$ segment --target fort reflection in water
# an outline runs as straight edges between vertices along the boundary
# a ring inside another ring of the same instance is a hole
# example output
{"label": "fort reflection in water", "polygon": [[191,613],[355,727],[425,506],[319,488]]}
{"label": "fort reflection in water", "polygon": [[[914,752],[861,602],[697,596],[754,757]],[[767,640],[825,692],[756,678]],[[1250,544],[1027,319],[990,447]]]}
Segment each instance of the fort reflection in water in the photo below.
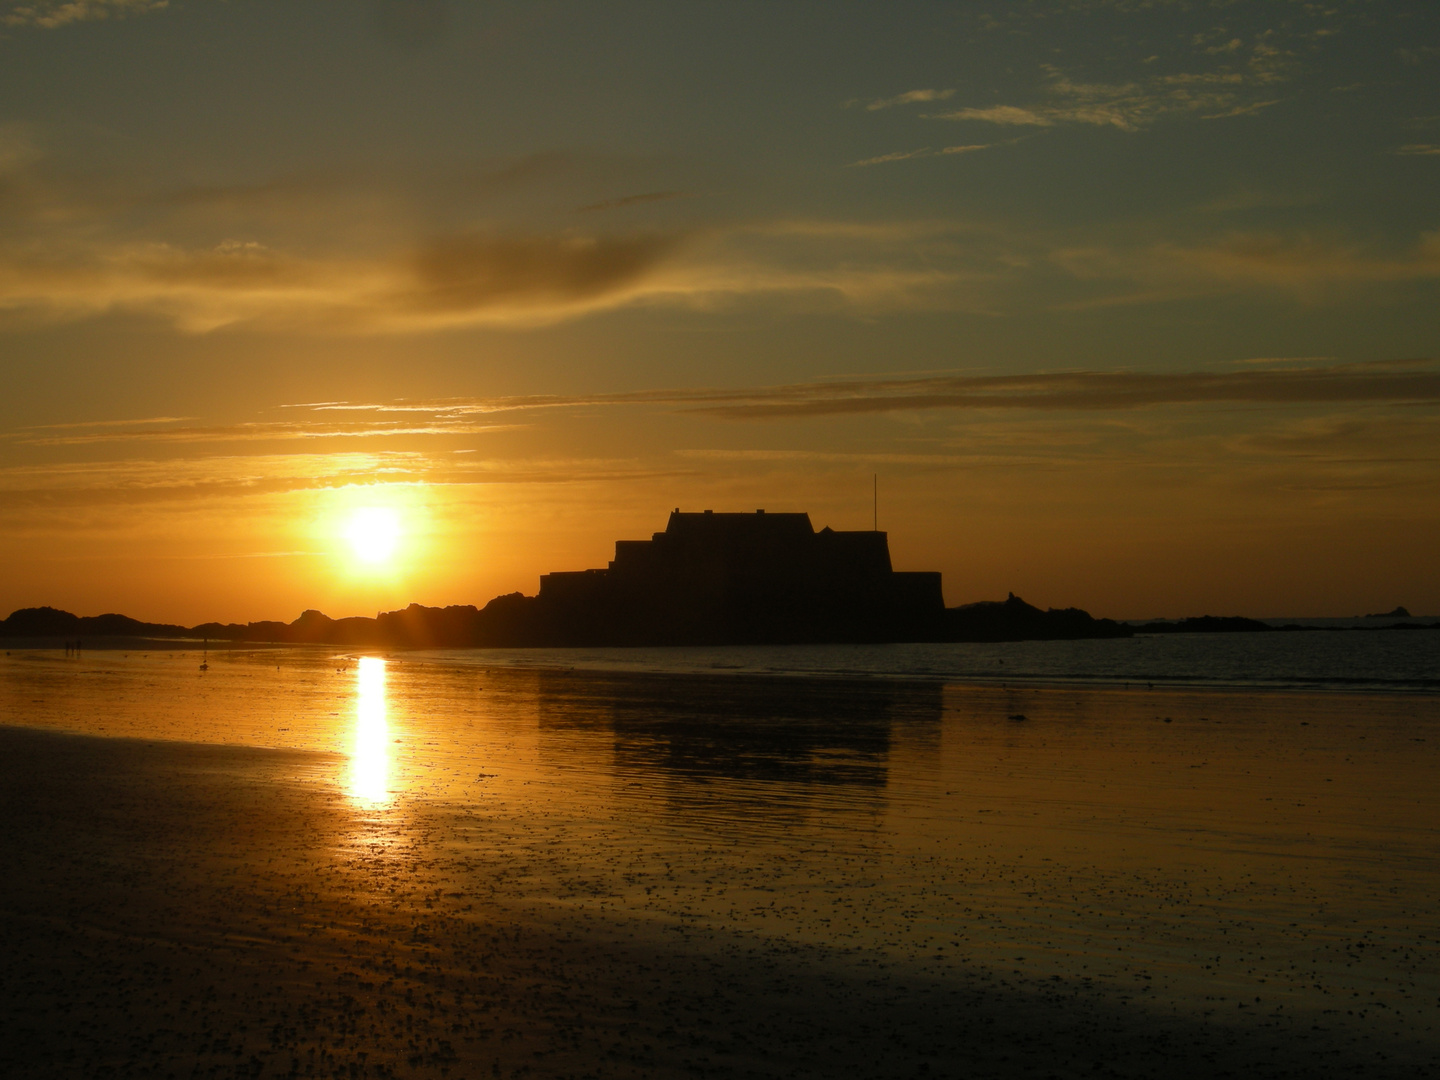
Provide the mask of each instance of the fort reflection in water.
{"label": "fort reflection in water", "polygon": [[944,693],[938,684],[877,680],[807,679],[735,675],[706,676],[537,672],[534,706],[539,727],[541,761],[574,760],[585,734],[607,745],[605,771],[623,781],[618,793],[662,794],[672,810],[686,815],[703,806],[709,815],[723,809],[743,814],[760,810],[785,817],[820,810],[830,814],[873,813],[886,801],[895,757],[933,757],[938,750]]}

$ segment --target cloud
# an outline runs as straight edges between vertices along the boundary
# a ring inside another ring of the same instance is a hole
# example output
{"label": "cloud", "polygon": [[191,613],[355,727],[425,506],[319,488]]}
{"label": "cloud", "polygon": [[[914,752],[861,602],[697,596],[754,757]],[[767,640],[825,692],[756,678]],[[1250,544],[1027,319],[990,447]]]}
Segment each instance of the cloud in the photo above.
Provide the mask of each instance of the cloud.
{"label": "cloud", "polygon": [[889,221],[864,221],[837,219],[792,218],[756,223],[744,227],[745,231],[763,236],[794,237],[817,241],[840,241],[865,244],[910,246],[918,243],[961,237],[973,238],[982,234],[993,234],[997,231],[994,223],[949,219],[928,219]]}
{"label": "cloud", "polygon": [[956,92],[952,89],[939,90],[931,89],[919,89],[910,91],[888,98],[873,101],[866,105],[866,111],[876,111],[900,105],[931,102],[949,99]]}
{"label": "cloud", "polygon": [[1121,83],[1077,81],[1055,66],[1045,66],[1045,80],[1039,100],[1026,104],[1004,104],[966,107],[929,116],[934,119],[979,122],[1008,126],[1052,127],[1062,125],[1090,125],[1137,132],[1169,117],[1188,116],[1216,119],[1253,115],[1284,100],[1274,96],[1274,86],[1289,79],[1294,72],[1291,52],[1275,47],[1262,33],[1241,58],[1238,39],[1232,39],[1210,54],[1231,58],[1220,70],[1169,73]]}
{"label": "cloud", "polygon": [[781,386],[688,405],[688,410],[730,419],[770,419],[942,409],[1077,411],[1126,410],[1156,406],[1219,403],[1285,404],[1346,402],[1440,403],[1440,366],[1426,360],[1408,366],[1382,363],[1254,371],[1159,373],[1116,371],[1079,371],[1006,376],[939,376],[931,378]]}
{"label": "cloud", "polygon": [[1251,357],[1232,360],[1226,363],[1234,366],[1249,365],[1257,366],[1304,365],[1314,366],[1333,362],[1335,358],[1325,356],[1285,357]]}
{"label": "cloud", "polygon": [[10,531],[27,519],[50,518],[78,510],[218,502],[375,484],[436,486],[544,485],[650,481],[688,475],[690,470],[621,458],[459,458],[406,451],[372,453],[347,452],[239,455],[199,455],[190,457],[39,464],[0,467],[0,508],[9,514],[3,526]]}
{"label": "cloud", "polygon": [[984,284],[1006,269],[992,238],[962,247],[949,238],[983,233],[963,223],[780,222],[704,230],[449,234],[409,248],[370,235],[317,237],[314,244],[352,242],[355,251],[286,249],[241,236],[204,248],[120,240],[107,244],[94,227],[37,230],[33,237],[0,238],[0,312],[27,321],[90,318],[114,312],[154,315],[196,334],[234,325],[347,334],[404,333],[474,325],[537,326],[627,306],[660,305],[707,310],[759,302],[808,310],[991,310]]}
{"label": "cloud", "polygon": [[1268,453],[1315,459],[1378,457],[1394,460],[1400,455],[1412,462],[1440,462],[1440,433],[1435,416],[1414,416],[1410,417],[1320,416],[1299,419],[1260,431],[1247,432],[1229,439],[1235,448],[1256,449]]}
{"label": "cloud", "polygon": [[[1242,49],[1244,44],[1242,40],[1238,38],[1232,38],[1227,41],[1221,42],[1216,44],[1204,46],[1204,51],[1209,54],[1234,53]],[[1195,44],[1201,44],[1198,40]]]}
{"label": "cloud", "polygon": [[0,505],[11,511],[26,509],[47,514],[79,507],[185,502],[381,482],[413,482],[423,477],[427,460],[421,455],[402,453],[349,453],[258,455],[209,455],[190,458],[41,464],[0,468]]}
{"label": "cloud", "polygon": [[[1440,234],[1427,235],[1408,251],[1327,235],[1234,233],[1154,243],[1140,222],[1128,247],[1112,227],[1099,242],[1088,228],[1061,231],[966,221],[759,220],[705,228],[657,227],[594,216],[578,227],[515,230],[432,228],[426,240],[413,239],[433,207],[390,187],[315,175],[148,194],[97,181],[90,187],[52,175],[49,159],[37,159],[24,131],[0,131],[0,160],[18,161],[0,189],[0,320],[13,326],[123,314],[159,319],[191,334],[231,327],[358,335],[426,332],[468,326],[540,326],[638,306],[715,310],[762,304],[772,310],[853,312],[958,311],[1004,315],[1042,303],[1054,311],[1217,295],[1257,285],[1289,291],[1302,301],[1345,288],[1440,277]],[[1019,132],[1008,139],[898,150],[852,163],[865,168],[976,154],[1031,135]],[[676,199],[685,192],[659,189],[588,205],[597,210]]]}
{"label": "cloud", "polygon": [[1430,57],[1440,56],[1440,47],[1432,46],[1417,46],[1419,47],[1401,48],[1397,49],[1396,54],[1403,64],[1410,66],[1417,66]]}
{"label": "cloud", "polygon": [[400,290],[394,298],[398,307],[423,312],[473,312],[499,307],[516,308],[582,305],[624,291],[638,282],[678,246],[680,237],[666,235],[547,237],[493,237],[484,235],[452,238],[432,244],[413,257],[414,288]]}
{"label": "cloud", "polygon": [[1223,294],[1260,287],[1287,292],[1304,303],[1343,291],[1409,281],[1440,279],[1440,232],[1422,234],[1410,249],[1385,251],[1337,237],[1303,233],[1233,232],[1211,241],[1191,244],[1165,243],[1126,248],[1103,245],[1053,248],[1045,258],[1080,281],[1103,288],[1098,295],[1061,304],[1062,309],[1081,309]]}
{"label": "cloud", "polygon": [[895,152],[861,160],[850,163],[850,167],[863,167],[921,157],[933,156],[933,150],[927,147],[916,150]]}
{"label": "cloud", "polygon": [[[80,233],[55,243],[0,240],[0,311],[15,320],[68,320],[122,312],[155,316],[194,334],[234,325],[343,334],[413,333],[476,325],[539,326],[615,309],[645,305],[711,310],[751,303],[796,310],[1003,312],[1014,310],[1028,282],[1047,279],[1046,304],[1055,309],[1080,309],[1227,294],[1258,287],[1289,293],[1300,303],[1378,285],[1440,279],[1440,233],[1424,234],[1410,248],[1397,250],[1340,237],[1300,233],[1234,232],[1189,243],[1085,242],[991,223],[799,221],[757,222],[708,231],[520,234],[460,233],[407,248],[321,253],[282,249],[239,237],[206,248],[124,241],[109,245]],[[974,153],[995,143],[928,150],[925,156]]]}
{"label": "cloud", "polygon": [[[696,477],[754,467],[792,471],[881,465],[897,470],[1134,468],[1152,479],[1164,468],[1212,475],[1224,485],[1254,484],[1271,498],[1279,483],[1294,491],[1413,490],[1417,483],[1433,485],[1434,465],[1440,456],[1440,361],[1425,360],[1170,372],[1094,370],[978,375],[957,372],[732,388],[658,389],[628,393],[305,403],[286,407],[293,420],[206,426],[158,417],[21,431],[11,435],[66,459],[0,466],[0,508],[7,533],[105,513],[147,507],[242,506],[244,501],[373,484],[441,486],[635,484],[646,490],[658,480]],[[621,409],[608,428],[620,441],[592,456],[542,458],[503,441],[480,444],[470,432],[503,432],[506,427],[476,422],[488,414],[550,410],[552,428],[564,421],[564,410],[591,412]],[[893,428],[890,440],[836,438],[824,445],[736,446],[732,435],[707,443],[701,419],[771,423],[916,413],[933,413],[932,423]],[[625,437],[656,414],[688,415],[693,444],[673,450],[632,451]],[[334,443],[336,436],[467,434],[467,453],[426,442]],[[78,462],[71,435],[98,434],[100,443],[143,451],[143,457]],[[168,426],[174,440],[145,437]],[[278,438],[301,451],[276,453]],[[214,443],[236,443],[232,451],[214,453]],[[1236,466],[1255,467],[1244,482]]]}
{"label": "cloud", "polygon": [[[975,266],[942,267],[920,248],[956,226],[930,223],[754,222],[709,229],[600,227],[522,231],[435,229],[420,243],[412,238],[426,215],[474,219],[474,209],[418,206],[397,187],[320,175],[276,178],[245,185],[188,188],[155,194],[125,190],[119,182],[73,182],[22,163],[15,182],[0,188],[0,316],[12,325],[126,314],[157,318],[193,334],[231,326],[344,334],[406,333],[475,325],[537,326],[628,306],[653,305],[707,309],[759,302],[795,307],[870,310],[986,306],[973,297],[944,299],[943,294],[979,280]],[[598,210],[680,198],[687,192],[664,189],[588,205]],[[947,147],[935,153],[965,153],[970,147]],[[526,158],[524,170],[551,164]]]}
{"label": "cloud", "polygon": [[[1221,403],[1277,404],[1382,402],[1412,404],[1440,404],[1440,362],[1429,359],[1320,365],[1295,357],[1283,368],[1189,372],[1071,371],[979,376],[948,373],[915,378],[823,381],[738,389],[659,389],[616,394],[508,396],[379,402],[338,402],[291,406],[321,412],[419,413],[452,418],[511,411],[634,406],[663,406],[730,419],[761,419],[939,409],[1061,411],[1131,410],[1162,405]],[[1279,363],[1276,359],[1244,361],[1248,368]]]}
{"label": "cloud", "polygon": [[1225,111],[1217,113],[1204,114],[1201,118],[1206,120],[1227,118],[1254,114],[1264,109],[1281,103],[1283,99],[1272,99],[1234,106]]}
{"label": "cloud", "polygon": [[891,153],[850,163],[849,167],[863,167],[916,158],[944,156],[969,153],[990,148],[998,144],[988,143],[984,144],[955,145],[938,149],[924,148],[917,150]]}
{"label": "cloud", "polygon": [[1363,282],[1392,282],[1440,277],[1440,233],[1425,233],[1412,251],[1388,255],[1369,251],[1356,245],[1314,236],[1258,232],[1234,234],[1215,244],[1190,247],[1166,244],[1154,249],[1159,258],[1226,281],[1244,281],[1288,287]]}
{"label": "cloud", "polygon": [[889,452],[877,451],[861,452],[759,449],[728,449],[694,449],[677,451],[677,456],[706,461],[858,465],[873,466],[896,466],[952,468],[973,465],[975,461],[974,455]]}
{"label": "cloud", "polygon": [[409,251],[388,256],[312,257],[272,249],[255,241],[230,240],[209,249],[187,249],[159,243],[51,251],[38,246],[0,251],[0,309],[28,310],[59,317],[85,317],[116,310],[156,313],[174,320],[182,329],[201,332],[236,323],[304,325],[354,332],[419,329],[476,323],[549,322],[633,299],[685,239],[673,234],[522,236],[464,234],[441,238]]}
{"label": "cloud", "polygon": [[85,421],[39,425],[23,429],[27,431],[83,430],[117,427],[140,427],[149,425],[181,423],[198,419],[194,417],[180,417],[163,416],[148,418],[113,420]]}
{"label": "cloud", "polygon": [[[1090,235],[1013,228],[997,222],[921,221],[885,223],[806,222],[776,223],[766,228],[805,237],[815,257],[853,266],[870,259],[878,282],[882,265],[918,274],[922,267],[934,277],[897,282],[887,301],[898,307],[1017,313],[1022,303],[1044,304],[1054,310],[1073,310],[1269,291],[1292,302],[1310,304],[1347,295],[1359,297],[1386,285],[1440,281],[1440,231],[1423,233],[1406,246],[1329,232],[1250,230],[1215,231],[1202,222],[1199,235],[1156,243],[1143,225],[1129,232],[1111,225],[1100,240]],[[872,305],[888,298],[878,290],[867,298]],[[850,301],[864,303],[858,292]]]}
{"label": "cloud", "polygon": [[309,421],[264,421],[212,426],[176,426],[167,418],[133,421],[105,421],[80,424],[49,425],[6,433],[0,437],[19,445],[48,447],[124,443],[183,444],[262,442],[302,440],[468,435],[494,433],[514,426],[468,422],[440,413],[429,423],[400,423],[392,421],[342,423]]}
{"label": "cloud", "polygon": [[5,24],[15,26],[31,26],[52,29],[74,23],[132,16],[162,10],[168,7],[168,0],[40,0],[40,2],[12,4],[0,19]]}
{"label": "cloud", "polygon": [[1417,143],[1400,146],[1395,152],[1400,155],[1407,156],[1440,156],[1440,145],[1434,144],[1422,144]]}
{"label": "cloud", "polygon": [[936,115],[938,119],[980,121],[1003,125],[1038,126],[1051,126],[1058,121],[1051,115],[1045,115],[1033,109],[1002,105],[983,108],[971,107]]}

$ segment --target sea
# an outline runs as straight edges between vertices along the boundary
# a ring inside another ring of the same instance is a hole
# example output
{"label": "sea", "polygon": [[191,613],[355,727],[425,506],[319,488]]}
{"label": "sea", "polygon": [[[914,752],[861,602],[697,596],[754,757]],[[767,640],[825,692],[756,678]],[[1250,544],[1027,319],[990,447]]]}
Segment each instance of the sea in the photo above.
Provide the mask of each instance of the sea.
{"label": "sea", "polygon": [[[663,674],[732,672],[736,674],[947,681],[989,685],[1158,686],[1257,689],[1440,692],[1440,633],[1421,629],[1374,629],[1353,626],[1352,620],[1309,620],[1304,632],[1185,634],[1141,634],[1131,638],[990,643],[476,650],[451,650],[402,654],[412,661],[495,667],[525,667]],[[1297,620],[1273,620],[1278,624],[1298,625]]]}
{"label": "sea", "polygon": [[[514,909],[584,914],[678,943],[762,942],[776,956],[818,947],[943,986],[979,979],[1036,992],[1057,986],[1107,1002],[1144,1025],[1185,1022],[1229,1045],[1243,1039],[1305,1075],[1331,1075],[1385,1062],[1423,1076],[1440,1062],[1440,631],[1333,628],[1304,633],[1144,635],[1128,639],[984,644],[386,652],[354,653],[328,648],[172,648],[144,642],[75,654],[15,649],[0,659],[0,722],[111,739],[292,749],[313,755],[296,781],[330,793],[354,818],[348,852],[405,849],[413,859],[482,847],[491,866],[507,865],[502,888]],[[445,887],[458,897],[483,886],[460,871]],[[432,823],[440,810],[470,824],[440,834]]]}

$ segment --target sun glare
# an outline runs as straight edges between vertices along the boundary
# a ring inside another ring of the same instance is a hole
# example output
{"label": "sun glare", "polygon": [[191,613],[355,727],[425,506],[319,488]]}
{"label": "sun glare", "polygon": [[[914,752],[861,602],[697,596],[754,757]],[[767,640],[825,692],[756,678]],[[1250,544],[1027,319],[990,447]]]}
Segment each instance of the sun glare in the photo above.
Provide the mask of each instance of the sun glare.
{"label": "sun glare", "polygon": [[370,507],[355,510],[351,515],[345,529],[345,535],[355,555],[360,561],[370,564],[381,564],[389,561],[394,554],[400,535],[400,523],[398,514],[390,508]]}
{"label": "sun glare", "polygon": [[350,794],[359,801],[377,804],[387,802],[389,797],[390,745],[386,700],[386,663],[384,659],[364,656],[358,662],[356,688],[356,714],[350,778]]}

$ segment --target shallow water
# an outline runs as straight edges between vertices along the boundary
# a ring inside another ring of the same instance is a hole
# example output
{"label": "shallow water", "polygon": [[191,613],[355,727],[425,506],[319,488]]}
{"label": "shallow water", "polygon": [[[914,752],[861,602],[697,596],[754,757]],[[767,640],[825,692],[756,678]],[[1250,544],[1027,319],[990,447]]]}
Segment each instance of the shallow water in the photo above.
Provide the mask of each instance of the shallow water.
{"label": "shallow water", "polygon": [[571,667],[582,670],[682,673],[728,672],[809,676],[880,677],[992,683],[1102,685],[1137,683],[1178,686],[1440,692],[1440,632],[1428,630],[1323,630],[1307,632],[1141,635],[1132,638],[990,643],[923,643],[863,645],[687,647],[613,649],[455,650],[405,654],[409,658],[488,667]]}
{"label": "shallow water", "polygon": [[[756,666],[806,671],[796,649],[628,656],[629,671],[591,654],[592,670],[560,670],[514,654],[499,668],[486,655],[353,658],[303,650],[211,653],[204,673],[195,654],[17,654],[0,659],[0,716],[7,723],[126,738],[287,748],[329,755],[296,759],[295,778],[334,793],[347,822],[334,855],[364,865],[375,904],[394,894],[418,860],[430,866],[435,895],[498,897],[512,908],[607,920],[640,937],[719,934],[783,949],[838,949],[876,970],[900,969],[939,983],[980,977],[1022,987],[1066,985],[1137,1011],[1280,1035],[1357,1059],[1374,1051],[1433,1063],[1440,1048],[1440,784],[1440,695],[1056,684],[1039,679],[1037,655],[1062,668],[1069,659],[1011,644],[972,650],[966,664],[997,658],[1035,678],[1010,684],[889,677],[886,663],[868,663],[866,678],[754,674]],[[1141,670],[1120,650],[1113,670]]]}

